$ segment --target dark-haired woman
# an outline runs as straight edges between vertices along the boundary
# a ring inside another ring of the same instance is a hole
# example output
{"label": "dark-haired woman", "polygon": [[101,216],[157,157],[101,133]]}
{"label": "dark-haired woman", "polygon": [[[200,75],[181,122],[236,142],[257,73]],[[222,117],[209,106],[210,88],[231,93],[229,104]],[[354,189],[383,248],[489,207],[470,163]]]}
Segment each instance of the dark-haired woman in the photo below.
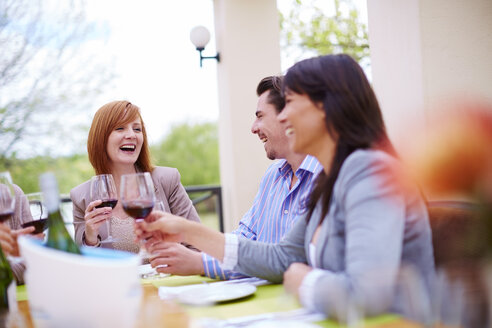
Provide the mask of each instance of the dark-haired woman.
{"label": "dark-haired woman", "polygon": [[396,284],[400,269],[405,265],[411,266],[422,278],[423,286],[428,287],[434,273],[434,266],[430,227],[425,204],[416,186],[407,186],[403,191],[394,174],[400,164],[388,138],[378,102],[360,66],[348,55],[329,55],[301,61],[288,70],[284,81],[285,107],[278,118],[285,125],[291,149],[315,156],[324,168],[310,197],[305,219],[298,222],[279,244],[270,245],[253,242],[228,234],[224,235],[209,231],[203,227],[169,215],[153,213],[154,217],[164,216],[166,219],[140,225],[137,233],[157,230],[156,238],[187,242],[217,258],[235,270],[277,282],[283,281],[285,288],[297,295],[304,306],[333,317],[347,315],[347,304],[355,305],[368,316],[388,311],[403,312],[402,298]]}

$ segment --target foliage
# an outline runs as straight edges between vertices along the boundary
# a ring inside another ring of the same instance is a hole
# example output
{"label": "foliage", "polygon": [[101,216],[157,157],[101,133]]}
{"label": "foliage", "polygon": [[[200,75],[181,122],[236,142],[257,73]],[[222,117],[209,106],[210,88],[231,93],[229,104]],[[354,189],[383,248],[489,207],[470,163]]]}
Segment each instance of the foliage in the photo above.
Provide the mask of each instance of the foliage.
{"label": "foliage", "polygon": [[191,125],[186,123],[181,123],[172,127],[171,131],[166,137],[163,142],[151,148],[156,165],[175,167],[180,171],[182,184],[186,186],[189,185],[218,184],[220,181],[219,172],[218,140],[216,123],[204,123]]}
{"label": "foliage", "polygon": [[[217,123],[204,123],[192,125],[184,123],[172,127],[170,132],[163,141],[151,147],[151,151],[156,165],[175,167],[180,171],[182,185],[192,185],[215,184],[220,183],[219,174]],[[8,158],[8,166],[0,161],[0,171],[10,170],[14,183],[18,184],[26,193],[39,191],[38,177],[42,172],[51,171],[56,174],[61,194],[67,194],[74,187],[93,176],[94,172],[86,154],[75,155],[53,158],[49,156],[39,156],[28,159],[20,159],[13,157]]]}
{"label": "foliage", "polygon": [[[95,26],[87,21],[84,12],[85,5],[84,0],[62,1],[0,0],[0,88],[0,164],[20,152],[25,157],[32,157],[50,152],[57,153],[74,143],[75,136],[80,119],[87,111],[95,97],[108,83],[112,77],[111,67],[100,53],[89,52],[88,48],[83,46],[101,39],[101,35],[96,34]],[[70,135],[72,143],[59,143],[66,135]],[[98,43],[96,48],[101,51]]]}
{"label": "foliage", "polygon": [[10,158],[9,162],[11,165],[8,169],[4,166],[0,165],[0,171],[9,170],[12,176],[13,182],[21,187],[25,193],[39,192],[39,175],[47,171],[53,171],[57,178],[61,194],[68,194],[71,189],[82,182],[89,179],[94,173],[93,169],[88,160],[87,155],[73,155],[63,157],[53,158],[45,156],[40,156],[28,159],[22,159]]}
{"label": "foliage", "polygon": [[362,65],[368,64],[369,52],[369,48],[367,26],[360,21],[359,13],[352,0],[333,0],[334,14],[330,16],[323,10],[312,0],[292,0],[291,10],[287,14],[280,13],[282,44],[283,48],[289,52],[299,49],[312,55],[321,55],[328,54],[345,53],[350,55]]}

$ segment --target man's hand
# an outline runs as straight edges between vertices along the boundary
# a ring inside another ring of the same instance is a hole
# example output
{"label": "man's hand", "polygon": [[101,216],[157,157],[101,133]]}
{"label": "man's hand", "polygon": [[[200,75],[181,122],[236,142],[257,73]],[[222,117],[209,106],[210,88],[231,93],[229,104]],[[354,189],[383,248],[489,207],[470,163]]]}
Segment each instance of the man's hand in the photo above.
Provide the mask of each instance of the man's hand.
{"label": "man's hand", "polygon": [[149,246],[147,249],[151,254],[150,263],[158,272],[180,275],[202,275],[204,272],[201,253],[196,251],[191,250],[178,243],[170,242],[158,242]]}

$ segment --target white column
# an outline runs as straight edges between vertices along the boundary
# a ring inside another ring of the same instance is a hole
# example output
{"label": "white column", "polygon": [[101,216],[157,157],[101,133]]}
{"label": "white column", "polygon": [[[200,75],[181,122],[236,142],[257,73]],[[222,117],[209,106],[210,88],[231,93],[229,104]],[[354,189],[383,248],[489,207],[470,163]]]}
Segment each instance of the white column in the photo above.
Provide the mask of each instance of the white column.
{"label": "white column", "polygon": [[[368,18],[372,68],[373,84],[385,117],[390,136],[397,145],[404,140],[399,139],[405,129],[409,129],[408,122],[418,122],[428,129],[427,118],[430,111],[439,108],[436,104],[459,97],[480,97],[492,100],[492,0],[368,0]],[[412,135],[409,130],[407,136]]]}
{"label": "white column", "polygon": [[258,137],[250,132],[250,128],[255,116],[257,99],[256,86],[263,76],[280,74],[279,21],[276,0],[214,0],[215,27],[217,50],[220,54],[220,61],[218,67],[219,113],[219,134],[220,168],[225,224],[225,230],[229,231],[237,227],[238,222],[251,205],[262,175],[270,162],[266,157],[264,149]]}

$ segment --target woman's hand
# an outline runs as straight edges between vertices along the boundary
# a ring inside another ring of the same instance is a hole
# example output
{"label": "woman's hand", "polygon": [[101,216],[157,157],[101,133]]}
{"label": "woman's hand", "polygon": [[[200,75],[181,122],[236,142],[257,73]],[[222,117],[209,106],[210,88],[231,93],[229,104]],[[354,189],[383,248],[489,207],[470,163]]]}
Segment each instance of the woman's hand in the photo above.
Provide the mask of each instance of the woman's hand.
{"label": "woman's hand", "polygon": [[154,243],[162,241],[173,242],[183,242],[183,234],[186,226],[187,220],[178,216],[172,215],[172,214],[159,211],[154,211],[143,221],[135,222],[135,232],[138,240],[146,240],[145,247],[150,249]]}
{"label": "woman's hand", "polygon": [[188,220],[184,218],[160,211],[154,211],[143,221],[135,223],[135,232],[138,240],[145,240],[145,249],[151,249],[154,244],[161,241],[178,243],[185,242],[222,261],[224,257],[225,241],[225,235],[219,232],[207,227],[202,224]]}
{"label": "woman's hand", "polygon": [[97,235],[98,237],[99,228],[103,222],[111,218],[112,209],[113,208],[109,207],[95,208],[103,202],[100,200],[96,200],[88,204],[85,214],[84,218],[85,222],[85,241],[87,245],[96,245],[98,241]]}
{"label": "woman's hand", "polygon": [[19,235],[23,235],[32,233],[35,229],[34,227],[30,227],[22,229],[16,230],[11,230],[8,226],[4,224],[0,224],[0,244],[3,251],[9,255],[15,256],[19,256],[19,250],[17,242],[17,238]]}
{"label": "woman's hand", "polygon": [[26,228],[15,230],[11,230],[11,235],[14,240],[13,249],[10,255],[15,256],[20,256],[20,254],[18,245],[17,240],[18,236],[31,234],[35,229],[36,228],[32,226]]}
{"label": "woman's hand", "polygon": [[11,230],[8,226],[4,224],[0,224],[0,244],[2,248],[3,252],[4,252],[9,255],[13,255],[15,251],[16,246],[16,242],[15,238],[12,234]]}
{"label": "woman's hand", "polygon": [[283,280],[283,284],[286,291],[293,294],[298,297],[299,293],[299,289],[305,277],[313,268],[303,263],[292,263],[289,267],[284,273]]}

